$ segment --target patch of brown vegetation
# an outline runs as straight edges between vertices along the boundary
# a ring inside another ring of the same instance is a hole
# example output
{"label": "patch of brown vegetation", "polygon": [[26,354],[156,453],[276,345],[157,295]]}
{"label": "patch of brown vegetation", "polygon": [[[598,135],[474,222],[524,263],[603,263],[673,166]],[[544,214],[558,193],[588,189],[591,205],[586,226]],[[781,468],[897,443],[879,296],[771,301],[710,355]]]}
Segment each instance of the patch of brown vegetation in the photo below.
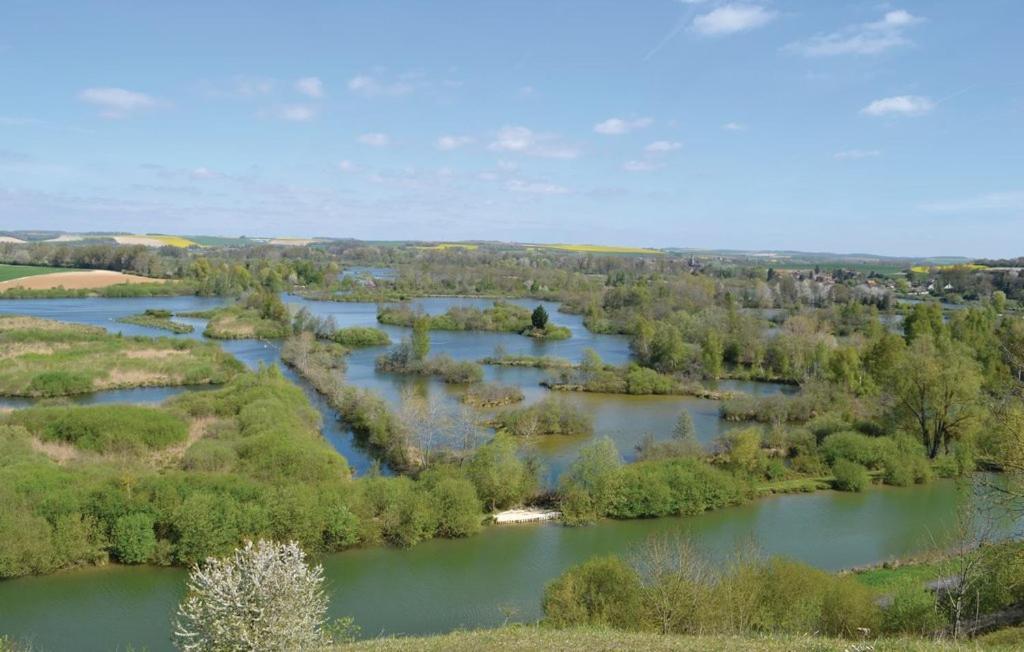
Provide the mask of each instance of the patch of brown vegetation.
{"label": "patch of brown vegetation", "polygon": [[81,451],[71,444],[66,442],[60,442],[44,441],[35,437],[31,437],[29,441],[31,448],[35,451],[44,455],[61,466],[81,458]]}
{"label": "patch of brown vegetation", "polygon": [[135,359],[163,359],[187,355],[188,351],[177,349],[137,349],[124,352],[125,357]]}
{"label": "patch of brown vegetation", "polygon": [[154,466],[163,468],[179,466],[187,449],[204,437],[207,433],[210,426],[220,420],[215,417],[201,417],[192,420],[189,425],[187,436],[185,441],[167,448],[154,454],[151,460]]}
{"label": "patch of brown vegetation", "polygon": [[118,369],[114,368],[105,379],[96,379],[92,385],[95,391],[117,388],[181,384],[180,380],[171,374],[130,369]]}
{"label": "patch of brown vegetation", "polygon": [[0,292],[10,288],[35,289],[54,289],[60,287],[67,289],[93,289],[128,283],[132,284],[145,283],[164,283],[166,279],[155,279],[119,272],[104,270],[90,270],[88,271],[61,272],[31,276],[0,282]]}
{"label": "patch of brown vegetation", "polygon": [[101,327],[82,325],[28,316],[14,315],[0,315],[0,332],[16,330],[59,331],[74,330],[82,332],[105,332]]}
{"label": "patch of brown vegetation", "polygon": [[69,344],[65,343],[12,343],[0,348],[0,359],[13,358],[31,354],[40,355],[49,355],[58,350],[63,350],[69,348]]}

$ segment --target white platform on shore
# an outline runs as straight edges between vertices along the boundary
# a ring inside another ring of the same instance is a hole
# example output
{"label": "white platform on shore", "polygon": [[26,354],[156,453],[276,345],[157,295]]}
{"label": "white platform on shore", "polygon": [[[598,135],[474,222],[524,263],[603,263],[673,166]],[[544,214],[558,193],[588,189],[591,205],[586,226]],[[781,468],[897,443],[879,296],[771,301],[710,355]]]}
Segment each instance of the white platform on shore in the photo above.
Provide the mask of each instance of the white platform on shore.
{"label": "white platform on shore", "polygon": [[561,517],[561,512],[550,510],[511,509],[498,513],[493,516],[495,523],[500,524],[528,523],[541,521],[556,520]]}

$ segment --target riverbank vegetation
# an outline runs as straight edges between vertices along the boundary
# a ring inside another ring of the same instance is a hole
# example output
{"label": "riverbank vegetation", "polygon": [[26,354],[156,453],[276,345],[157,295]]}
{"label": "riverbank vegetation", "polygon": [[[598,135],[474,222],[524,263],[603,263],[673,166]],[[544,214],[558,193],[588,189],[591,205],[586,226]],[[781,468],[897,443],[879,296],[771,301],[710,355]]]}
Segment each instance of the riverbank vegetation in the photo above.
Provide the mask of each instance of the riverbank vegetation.
{"label": "riverbank vegetation", "polygon": [[421,317],[414,320],[412,337],[376,359],[376,370],[385,372],[434,376],[441,378],[445,383],[456,384],[471,384],[483,381],[483,370],[478,364],[468,361],[457,361],[447,354],[428,358],[430,347],[428,318]]}
{"label": "riverbank vegetation", "polygon": [[168,386],[224,383],[241,370],[241,364],[214,344],[166,338],[126,337],[110,334],[101,328],[53,321],[30,317],[0,315],[0,356],[5,364],[0,367],[0,394],[12,396],[47,397],[80,394],[109,389],[149,386]]}
{"label": "riverbank vegetation", "polygon": [[203,335],[213,339],[280,339],[288,336],[292,330],[291,317],[287,308],[276,293],[260,292],[250,294],[243,300],[236,304],[199,313],[183,313],[179,316],[203,316],[209,319]]}
{"label": "riverbank vegetation", "polygon": [[455,306],[440,315],[425,315],[414,310],[407,305],[393,306],[384,306],[379,309],[377,318],[380,323],[398,326],[413,327],[417,320],[425,319],[428,330],[502,332],[517,333],[538,339],[559,340],[571,337],[571,332],[566,328],[548,323],[548,315],[543,306],[538,306],[532,313],[529,309],[503,301],[495,301],[491,307],[485,309]]}
{"label": "riverbank vegetation", "polygon": [[481,408],[500,407],[523,401],[524,397],[522,390],[517,387],[488,383],[478,383],[468,387],[461,400],[468,405]]}
{"label": "riverbank vegetation", "polygon": [[573,404],[558,397],[547,397],[539,402],[519,408],[508,409],[497,414],[494,419],[494,424],[498,431],[521,437],[556,435],[584,437],[593,434],[593,419]]}
{"label": "riverbank vegetation", "polygon": [[[116,560],[126,563],[185,564],[228,553],[246,537],[296,541],[309,551],[330,552],[358,545],[389,544],[407,546],[432,537],[457,537],[476,533],[484,522],[483,505],[496,508],[521,501],[536,488],[534,471],[503,440],[495,440],[452,462],[438,462],[414,478],[371,475],[354,481],[345,460],[318,433],[319,416],[299,389],[286,381],[275,367],[239,375],[222,389],[178,395],[161,408],[106,406],[99,408],[35,408],[6,415],[0,434],[0,577],[45,573],[72,566]],[[69,458],[51,442],[87,453]],[[189,422],[187,436],[182,441],[182,418]]]}
{"label": "riverbank vegetation", "polygon": [[118,319],[119,322],[170,331],[177,334],[191,333],[194,329],[192,325],[176,322],[172,320],[173,315],[172,311],[159,309],[147,309],[143,313],[128,316]]}

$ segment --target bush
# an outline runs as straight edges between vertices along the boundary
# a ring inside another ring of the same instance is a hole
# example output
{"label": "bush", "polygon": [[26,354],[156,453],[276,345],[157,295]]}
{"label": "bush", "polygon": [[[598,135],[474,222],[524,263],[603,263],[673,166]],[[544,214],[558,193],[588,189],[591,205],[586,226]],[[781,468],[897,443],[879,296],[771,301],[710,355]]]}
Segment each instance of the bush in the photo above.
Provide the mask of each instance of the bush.
{"label": "bush", "polygon": [[390,339],[387,333],[380,329],[368,327],[348,327],[336,330],[330,337],[333,341],[344,346],[355,348],[359,347],[380,346],[390,345]]}
{"label": "bush", "polygon": [[93,381],[90,375],[78,372],[48,371],[37,374],[31,381],[28,388],[30,393],[35,396],[60,396],[87,393],[91,392],[93,388]]}
{"label": "bush", "polygon": [[544,623],[556,627],[567,627],[584,625],[613,627],[623,629],[637,629],[641,618],[641,584],[639,575],[634,569],[617,557],[610,556],[595,558],[569,569],[546,587],[542,603]]}
{"label": "bush", "polygon": [[559,435],[580,436],[592,434],[593,428],[592,418],[575,405],[561,398],[552,396],[546,398],[531,406],[505,411],[497,415],[495,421],[499,429],[517,436],[550,435]]}
{"label": "bush", "polygon": [[892,597],[892,602],[883,610],[882,631],[888,634],[908,634],[918,636],[926,636],[941,629],[948,623],[940,612],[933,593],[915,584],[906,584],[900,586]]}
{"label": "bush", "polygon": [[154,532],[154,519],[152,515],[144,513],[133,513],[121,517],[116,520],[111,532],[111,549],[116,558],[121,562],[127,564],[139,564],[148,561],[151,557],[156,547],[156,538]]}
{"label": "bush", "polygon": [[834,486],[837,490],[843,491],[858,492],[862,491],[868,487],[870,483],[870,477],[866,468],[860,464],[848,460],[844,458],[836,461],[833,466]]}
{"label": "bush", "polygon": [[885,437],[873,437],[856,432],[847,431],[828,435],[821,443],[820,450],[824,458],[830,465],[834,465],[840,458],[854,462],[871,469],[881,469],[887,460],[899,454],[896,443],[893,439]]}
{"label": "bush", "polygon": [[137,452],[164,448],[174,443],[184,441],[187,433],[187,425],[183,419],[164,409],[131,405],[98,405],[90,406],[46,407],[30,408],[18,411],[8,417],[10,422],[26,427],[32,434],[43,439],[68,443],[82,449],[103,453],[124,452]]}

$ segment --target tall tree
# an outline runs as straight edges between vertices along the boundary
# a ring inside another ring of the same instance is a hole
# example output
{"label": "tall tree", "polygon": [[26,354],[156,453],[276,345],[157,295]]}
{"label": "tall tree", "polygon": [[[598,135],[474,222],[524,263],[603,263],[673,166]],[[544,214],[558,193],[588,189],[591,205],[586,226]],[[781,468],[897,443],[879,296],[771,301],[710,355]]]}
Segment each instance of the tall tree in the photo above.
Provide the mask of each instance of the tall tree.
{"label": "tall tree", "polygon": [[412,346],[413,358],[417,361],[422,361],[426,359],[429,353],[430,347],[429,331],[430,317],[422,314],[413,321]]}
{"label": "tall tree", "polygon": [[549,317],[547,312],[543,305],[538,305],[534,310],[531,316],[531,319],[533,327],[538,330],[545,330]]}
{"label": "tall tree", "polygon": [[936,341],[931,337],[923,335],[914,339],[901,357],[890,380],[889,394],[897,421],[909,432],[917,434],[931,458],[935,458],[943,447],[948,448],[950,441],[961,438],[969,432],[975,423],[982,379],[977,363],[964,351],[962,346],[947,339]]}

